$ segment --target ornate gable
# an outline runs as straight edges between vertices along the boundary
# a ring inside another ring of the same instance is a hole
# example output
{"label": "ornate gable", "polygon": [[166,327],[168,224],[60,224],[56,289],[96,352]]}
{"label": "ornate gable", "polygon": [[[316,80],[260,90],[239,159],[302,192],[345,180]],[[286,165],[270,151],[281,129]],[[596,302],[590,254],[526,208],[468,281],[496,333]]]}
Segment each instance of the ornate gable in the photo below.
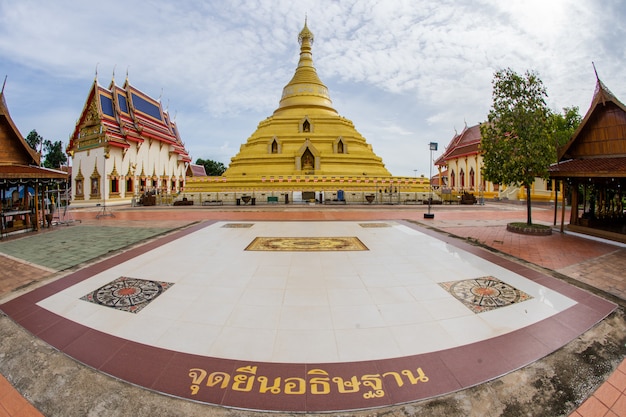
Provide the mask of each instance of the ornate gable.
{"label": "ornate gable", "polygon": [[626,157],[626,108],[608,89],[598,78],[596,88],[591,105],[579,127],[570,140],[559,152],[559,159],[568,159],[598,157]]}

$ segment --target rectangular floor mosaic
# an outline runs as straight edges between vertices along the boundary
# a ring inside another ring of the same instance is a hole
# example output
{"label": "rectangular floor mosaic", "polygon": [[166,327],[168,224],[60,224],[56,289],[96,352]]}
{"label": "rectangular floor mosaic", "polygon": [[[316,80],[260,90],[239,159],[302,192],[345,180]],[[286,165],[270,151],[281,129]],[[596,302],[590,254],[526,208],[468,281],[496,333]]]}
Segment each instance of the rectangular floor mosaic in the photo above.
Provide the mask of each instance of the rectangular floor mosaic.
{"label": "rectangular floor mosaic", "polygon": [[248,251],[364,251],[369,249],[356,237],[257,237],[250,243],[246,249]]}
{"label": "rectangular floor mosaic", "polygon": [[445,282],[438,284],[475,313],[479,313],[525,301],[532,298],[530,295],[492,276],[488,276],[479,278]]}
{"label": "rectangular floor mosaic", "polygon": [[125,277],[120,277],[97,289],[80,298],[82,300],[123,311],[137,313],[153,301],[161,294],[173,285],[173,283]]}
{"label": "rectangular floor mosaic", "polygon": [[387,223],[359,223],[359,226],[363,228],[383,228],[390,227],[392,226]]}
{"label": "rectangular floor mosaic", "polygon": [[228,223],[221,226],[224,228],[249,228],[253,226],[253,223]]}

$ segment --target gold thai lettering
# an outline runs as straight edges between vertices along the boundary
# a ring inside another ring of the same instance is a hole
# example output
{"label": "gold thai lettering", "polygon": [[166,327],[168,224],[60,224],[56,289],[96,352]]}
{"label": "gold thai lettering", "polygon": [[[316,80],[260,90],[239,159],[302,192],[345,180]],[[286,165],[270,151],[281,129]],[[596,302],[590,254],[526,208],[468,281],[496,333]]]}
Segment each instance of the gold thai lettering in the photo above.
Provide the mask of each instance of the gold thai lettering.
{"label": "gold thai lettering", "polygon": [[304,394],[306,391],[306,381],[302,378],[293,377],[285,379],[285,386],[284,390],[285,394]]}
{"label": "gold thai lettering", "polygon": [[232,389],[236,391],[241,391],[248,392],[252,390],[252,388],[257,370],[257,366],[248,366],[244,367],[239,367],[236,371],[244,374],[235,375],[233,379]]}
{"label": "gold thai lettering", "polygon": [[349,380],[345,380],[341,377],[332,377],[332,381],[336,383],[339,393],[354,393],[359,391],[361,383],[357,377],[353,375]]}
{"label": "gold thai lettering", "polygon": [[387,373],[383,373],[383,377],[390,376],[392,376],[395,380],[396,384],[397,382],[398,387],[402,387],[404,384],[404,382],[400,374],[396,372],[385,372]]}
{"label": "gold thai lettering", "polygon": [[205,370],[197,368],[193,368],[189,370],[189,375],[192,379],[191,391],[192,395],[196,395],[199,390],[199,386],[203,381],[207,374]]}
{"label": "gold thai lettering", "polygon": [[409,370],[402,370],[401,373],[406,376],[407,376],[411,384],[416,384],[419,382],[428,382],[429,378],[425,375],[422,369],[418,367],[416,371],[417,371],[417,376],[413,375],[413,373]]}
{"label": "gold thai lettering", "polygon": [[303,395],[308,393],[314,395],[326,395],[334,393],[347,394],[361,393],[364,399],[380,398],[386,395],[383,385],[384,378],[396,383],[398,388],[402,388],[407,381],[412,385],[429,382],[429,378],[419,366],[415,371],[405,369],[398,372],[391,371],[380,374],[367,374],[345,378],[336,376],[331,378],[327,371],[317,368],[309,370],[306,378],[294,377],[269,377],[265,375],[257,375],[258,366],[251,366],[238,367],[233,374],[221,371],[217,371],[209,373],[204,369],[198,368],[190,368],[188,374],[191,379],[191,395],[197,395],[202,384],[206,380],[207,387],[244,392],[251,392],[255,390],[262,394],[272,394]]}
{"label": "gold thai lettering", "polygon": [[315,375],[310,378],[311,394],[330,394],[330,379],[327,372],[323,370],[319,369],[312,369],[307,372],[308,375]]}
{"label": "gold thai lettering", "polygon": [[382,379],[380,374],[369,374],[361,376],[361,380],[362,384],[365,387],[371,388],[371,390],[363,394],[363,398],[379,398],[384,396],[385,394],[383,390],[382,383]]}
{"label": "gold thai lettering", "polygon": [[223,372],[212,372],[208,377],[207,382],[207,386],[212,387],[219,385],[222,389],[227,387],[229,383],[230,379],[230,374]]}
{"label": "gold thai lettering", "polygon": [[273,394],[279,394],[281,391],[281,377],[274,378],[274,382],[270,387],[269,382],[269,378],[265,376],[258,376],[257,379],[260,384],[259,392],[263,394],[269,392]]}

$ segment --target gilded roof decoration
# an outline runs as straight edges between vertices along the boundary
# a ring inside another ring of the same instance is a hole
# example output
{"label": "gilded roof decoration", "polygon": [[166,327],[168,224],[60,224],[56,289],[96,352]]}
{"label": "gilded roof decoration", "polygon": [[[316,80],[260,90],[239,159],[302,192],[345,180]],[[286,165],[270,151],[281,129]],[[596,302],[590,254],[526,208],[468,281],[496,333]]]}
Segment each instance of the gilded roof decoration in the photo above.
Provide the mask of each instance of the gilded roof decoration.
{"label": "gilded roof decoration", "polygon": [[[175,123],[162,108],[161,103],[131,85],[127,78],[122,88],[112,80],[108,89],[100,86],[95,79],[84,107],[70,140],[67,151],[74,151],[103,146],[105,143],[118,148],[129,148],[132,141],[139,144],[146,140],[155,140],[161,144],[167,144],[173,147],[173,152],[179,155],[179,159],[185,162],[192,161],[179,135]],[[90,126],[98,126],[98,129],[86,129]]]}

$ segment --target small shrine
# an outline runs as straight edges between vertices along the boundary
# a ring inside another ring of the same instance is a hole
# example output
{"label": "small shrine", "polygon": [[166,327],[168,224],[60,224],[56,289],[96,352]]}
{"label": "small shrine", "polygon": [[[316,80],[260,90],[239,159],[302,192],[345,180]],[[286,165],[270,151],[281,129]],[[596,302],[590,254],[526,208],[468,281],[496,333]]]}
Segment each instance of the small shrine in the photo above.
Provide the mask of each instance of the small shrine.
{"label": "small shrine", "polygon": [[626,242],[626,192],[626,106],[614,96],[598,77],[595,92],[590,106],[579,127],[567,144],[558,150],[558,162],[550,167],[550,178],[564,182],[569,186],[570,194],[571,210],[568,229],[575,231]]}

